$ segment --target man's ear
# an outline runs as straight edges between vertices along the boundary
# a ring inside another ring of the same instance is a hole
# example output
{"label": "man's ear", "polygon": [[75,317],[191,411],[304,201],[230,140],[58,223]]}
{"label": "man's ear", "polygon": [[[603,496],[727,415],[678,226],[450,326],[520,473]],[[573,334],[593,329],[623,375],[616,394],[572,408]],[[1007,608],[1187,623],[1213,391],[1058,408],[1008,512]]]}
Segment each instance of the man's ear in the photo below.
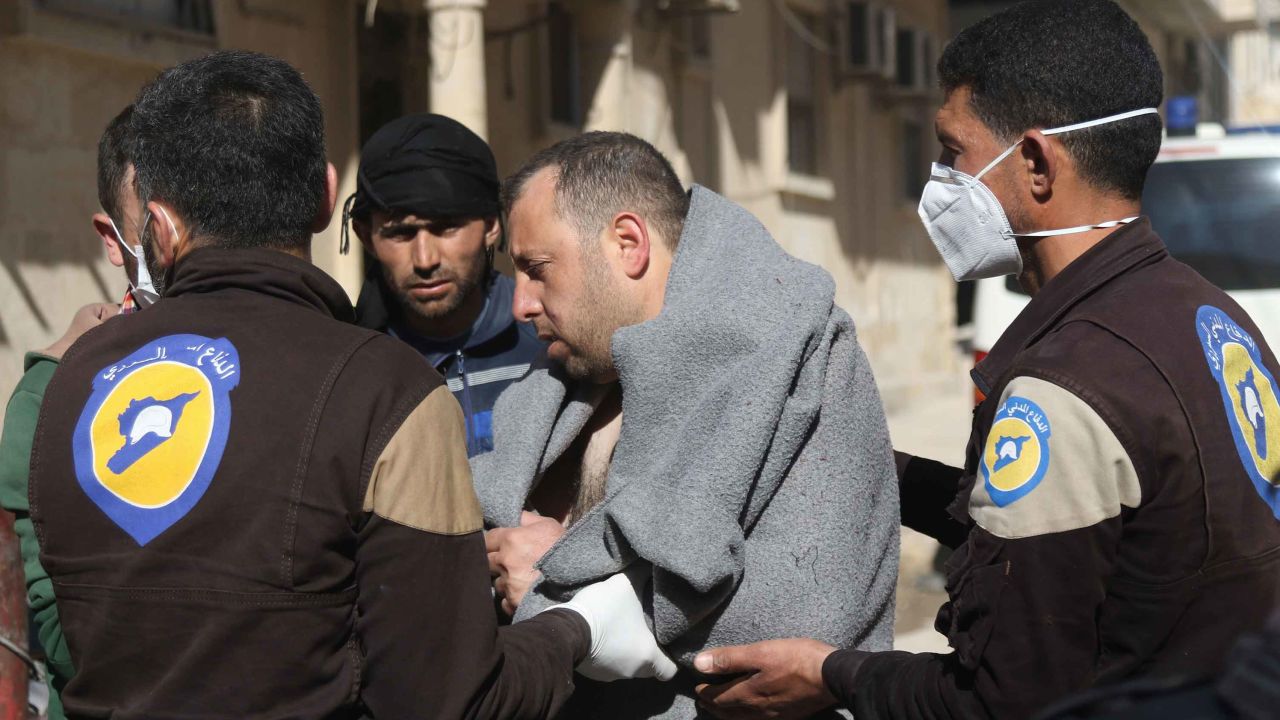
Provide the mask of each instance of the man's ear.
{"label": "man's ear", "polygon": [[1038,129],[1031,129],[1024,135],[1021,147],[1021,155],[1030,192],[1037,201],[1044,202],[1051,198],[1054,184],[1057,179],[1064,158],[1056,145]]}
{"label": "man's ear", "polygon": [[110,217],[105,212],[93,213],[91,220],[95,231],[100,237],[104,244],[108,260],[116,267],[124,267],[123,251],[120,244],[124,242],[122,238],[118,238]]}
{"label": "man's ear", "polygon": [[311,228],[313,235],[322,232],[330,223],[336,207],[338,192],[338,178],[335,166],[331,163],[326,163],[325,193],[322,204]]}
{"label": "man's ear", "polygon": [[616,215],[609,229],[605,242],[611,244],[625,274],[632,279],[640,279],[648,269],[652,247],[652,238],[647,224],[641,216],[631,212],[623,212]]}
{"label": "man's ear", "polygon": [[[157,201],[149,201],[147,205],[153,247],[158,265],[167,269],[175,263],[178,257],[189,248],[185,247],[182,220],[174,211]],[[140,229],[140,237],[146,237],[146,227]]]}
{"label": "man's ear", "polygon": [[502,233],[502,225],[497,217],[493,217],[485,220],[486,226],[484,240],[484,244],[487,249],[495,248],[501,239]]}

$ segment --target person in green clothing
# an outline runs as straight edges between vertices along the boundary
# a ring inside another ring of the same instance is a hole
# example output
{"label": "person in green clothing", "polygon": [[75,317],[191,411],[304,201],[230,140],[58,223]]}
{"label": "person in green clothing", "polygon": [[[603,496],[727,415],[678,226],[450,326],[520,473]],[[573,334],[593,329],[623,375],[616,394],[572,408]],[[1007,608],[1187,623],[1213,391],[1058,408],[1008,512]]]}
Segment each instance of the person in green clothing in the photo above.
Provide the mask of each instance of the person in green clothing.
{"label": "person in green clothing", "polygon": [[109,262],[124,269],[130,288],[121,304],[101,303],[88,305],[78,310],[64,336],[45,349],[28,353],[24,360],[24,374],[6,405],[0,442],[0,506],[13,514],[24,566],[28,603],[36,623],[39,641],[45,652],[51,680],[48,718],[59,720],[63,717],[57,691],[75,674],[59,621],[51,580],[40,564],[38,544],[28,512],[28,475],[32,444],[44,392],[64,352],[85,332],[117,314],[133,312],[157,299],[149,270],[150,259],[142,255],[137,229],[123,219],[139,217],[137,194],[128,191],[134,179],[130,155],[130,104],[109,123],[99,144],[97,167],[99,200],[103,210],[92,217],[93,228],[104,244]]}

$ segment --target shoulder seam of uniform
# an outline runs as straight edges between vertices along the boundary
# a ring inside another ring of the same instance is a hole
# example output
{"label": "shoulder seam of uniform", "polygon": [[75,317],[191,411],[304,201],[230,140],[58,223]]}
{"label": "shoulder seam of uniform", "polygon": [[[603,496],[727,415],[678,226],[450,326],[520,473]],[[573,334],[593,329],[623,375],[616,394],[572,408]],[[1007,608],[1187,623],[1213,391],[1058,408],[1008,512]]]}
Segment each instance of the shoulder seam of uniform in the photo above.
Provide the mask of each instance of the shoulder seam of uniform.
{"label": "shoulder seam of uniform", "polygon": [[387,522],[392,523],[418,531],[435,535],[449,537],[459,537],[482,531],[483,527],[455,532],[446,532],[438,530],[430,529],[400,520],[389,518],[373,509],[372,514]]}
{"label": "shoulder seam of uniform", "polygon": [[1137,451],[1143,446],[1134,439],[1128,429],[1120,425],[1115,419],[1115,414],[1112,405],[1069,375],[1056,371],[1030,367],[1022,367],[1012,370],[1010,380],[1004,385],[1005,389],[1020,377],[1026,377],[1042,380],[1058,387],[1074,396],[1095,412],[1117,439],[1139,473],[1140,478],[1154,479],[1146,456]]}
{"label": "shoulder seam of uniform", "polygon": [[290,489],[290,499],[285,518],[280,567],[282,581],[285,587],[293,588],[293,550],[296,539],[297,517],[302,494],[314,447],[315,439],[324,408],[328,403],[337,380],[352,358],[358,351],[376,338],[379,334],[370,332],[360,334],[334,361],[324,379],[306,420],[304,436]]}
{"label": "shoulder seam of uniform", "polygon": [[[1155,471],[1144,454],[1134,452],[1144,446],[1116,421],[1113,406],[1073,377],[1061,372],[1020,365],[1011,370],[1011,380],[1018,375],[1033,376],[1059,385],[1074,394],[1095,410],[1117,437],[1139,471],[1140,478],[1155,479]],[[1188,427],[1193,427],[1186,419],[1187,414],[1186,405],[1173,387],[1168,377],[1156,364],[1149,355],[1100,320],[1092,317],[1076,317],[1055,328],[1055,333],[1071,325],[1078,323],[1092,326],[1104,332],[1113,339],[1122,343],[1144,359],[1148,366],[1156,373],[1178,403]]]}

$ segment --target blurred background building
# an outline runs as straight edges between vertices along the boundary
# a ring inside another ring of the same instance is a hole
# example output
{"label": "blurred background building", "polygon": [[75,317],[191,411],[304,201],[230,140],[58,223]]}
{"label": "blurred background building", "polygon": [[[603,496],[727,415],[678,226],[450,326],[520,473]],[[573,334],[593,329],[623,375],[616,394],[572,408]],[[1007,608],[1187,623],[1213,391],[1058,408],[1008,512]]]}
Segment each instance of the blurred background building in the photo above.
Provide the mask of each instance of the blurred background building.
{"label": "blurred background building", "polygon": [[[587,129],[624,130],[648,139],[669,156],[686,183],[701,183],[748,207],[792,253],[825,267],[836,277],[839,303],[853,313],[889,403],[899,402],[955,377],[953,287],[914,212],[935,148],[931,121],[938,97],[932,67],[949,31],[946,0],[832,3],[825,0],[405,0],[0,0],[0,203],[0,395],[7,396],[21,371],[21,353],[56,339],[78,305],[119,298],[125,288],[120,271],[107,264],[87,219],[97,208],[94,172],[97,140],[105,124],[162,67],[219,48],[244,48],[276,54],[300,68],[325,103],[330,158],[339,169],[344,193],[351,192],[360,143],[383,123],[408,112],[436,111],[456,117],[489,140],[505,175],[538,148]],[[355,296],[361,276],[359,254],[338,255],[336,222],[315,243],[315,260]]]}
{"label": "blurred background building", "polygon": [[[0,270],[0,396],[7,396],[21,371],[21,353],[56,339],[77,307],[87,302],[119,299],[125,287],[120,272],[107,263],[87,219],[97,208],[94,171],[97,139],[106,123],[161,68],[218,48],[245,48],[279,55],[301,69],[325,104],[330,158],[339,169],[344,195],[352,190],[359,144],[383,123],[407,112],[435,111],[456,117],[490,140],[504,175],[544,145],[585,130],[622,129],[648,139],[670,157],[685,183],[702,183],[752,210],[791,253],[826,267],[837,280],[837,301],[853,314],[890,410],[951,387],[962,368],[954,287],[914,212],[936,148],[931,120],[939,99],[933,65],[945,42],[959,29],[1010,3],[1002,0],[217,0],[0,0]],[[1165,65],[1170,97],[1190,98],[1199,122],[1267,124],[1280,121],[1279,0],[1122,0],[1147,30]],[[315,241],[315,260],[355,296],[362,274],[359,254],[339,256],[337,221]]]}

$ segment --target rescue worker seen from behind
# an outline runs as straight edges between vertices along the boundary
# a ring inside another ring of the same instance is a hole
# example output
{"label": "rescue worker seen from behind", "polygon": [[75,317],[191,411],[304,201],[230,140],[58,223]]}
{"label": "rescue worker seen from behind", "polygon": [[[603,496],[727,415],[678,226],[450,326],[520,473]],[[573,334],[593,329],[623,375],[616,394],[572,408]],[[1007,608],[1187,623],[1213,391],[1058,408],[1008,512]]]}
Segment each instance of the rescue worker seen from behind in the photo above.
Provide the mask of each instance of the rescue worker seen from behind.
{"label": "rescue worker seen from behind", "polygon": [[719,717],[789,717],[838,702],[861,720],[912,718],[1027,718],[1064,696],[1121,679],[1206,677],[1218,671],[1237,636],[1261,628],[1280,598],[1280,422],[1275,359],[1252,320],[1228,295],[1170,256],[1140,207],[1146,175],[1160,149],[1163,78],[1155,53],[1137,24],[1111,0],[1041,0],[1019,4],[960,33],[938,62],[945,100],[935,122],[943,153],[922,198],[919,215],[956,279],[1014,275],[1033,297],[972,374],[987,399],[976,409],[964,469],[899,455],[902,522],[956,550],[947,565],[949,599],[936,619],[954,651],[942,654],[840,650],[809,640],[784,640],[704,652],[695,664],[706,672],[749,673],[702,689],[702,700]]}
{"label": "rescue worker seen from behind", "polygon": [[499,183],[493,153],[482,139],[455,120],[435,113],[402,117],[377,130],[362,150],[356,192],[346,202],[352,225],[366,252],[366,279],[356,311],[359,325],[388,333],[413,346],[442,374],[463,409],[470,457],[493,449],[492,408],[504,388],[525,375],[544,347],[530,323],[517,323],[512,313],[513,280],[493,270],[494,253],[503,231],[499,219]]}
{"label": "rescue worker seen from behind", "polygon": [[45,393],[31,459],[30,511],[76,672],[61,696],[69,718],[448,718],[545,717],[555,714],[574,688],[574,669],[604,679],[675,674],[646,627],[633,579],[617,574],[527,622],[499,630],[492,610],[480,512],[466,459],[462,413],[440,376],[403,343],[353,324],[353,309],[339,285],[309,262],[311,235],[327,226],[336,201],[336,171],[326,161],[321,103],[296,70],[278,59],[248,52],[220,52],[166,70],[138,96],[132,120],[139,216],[123,220],[139,227],[146,256],[156,259],[161,300],[145,312],[110,320],[84,334],[66,354]]}

